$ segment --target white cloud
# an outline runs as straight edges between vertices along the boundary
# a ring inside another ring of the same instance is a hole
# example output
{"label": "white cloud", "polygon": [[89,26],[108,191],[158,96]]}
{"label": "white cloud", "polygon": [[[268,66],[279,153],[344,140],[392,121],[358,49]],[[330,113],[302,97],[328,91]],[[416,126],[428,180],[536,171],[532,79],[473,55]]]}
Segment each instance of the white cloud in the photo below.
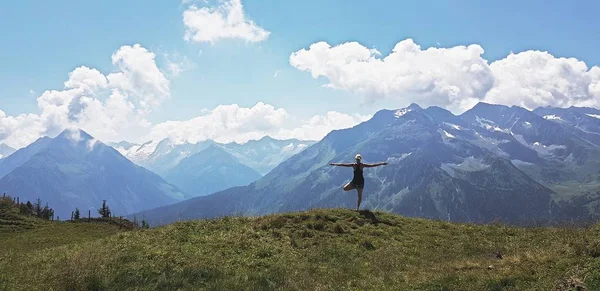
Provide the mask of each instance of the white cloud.
{"label": "white cloud", "polygon": [[182,73],[193,68],[196,65],[186,57],[181,57],[177,55],[164,54],[166,61],[166,68],[168,72],[171,77],[177,77]]}
{"label": "white cloud", "polygon": [[299,120],[290,115],[286,110],[260,102],[249,108],[241,107],[235,104],[231,105],[221,105],[203,115],[184,121],[169,121],[158,124],[153,129],[147,140],[161,140],[168,137],[176,143],[181,143],[187,141],[193,143],[209,139],[219,142],[230,142],[234,141],[240,143],[255,139],[260,139],[266,135],[282,139],[293,138],[319,140],[332,130],[351,127],[371,117],[358,115],[352,116],[336,112],[329,112],[323,116],[315,116],[307,120]]}
{"label": "white cloud", "polygon": [[135,139],[150,131],[150,124],[144,117],[154,108],[170,97],[169,82],[157,67],[154,54],[137,44],[132,46],[122,46],[111,57],[117,71],[106,75],[95,69],[82,66],[70,72],[62,90],[46,90],[37,99],[39,114],[24,114],[16,116],[8,116],[0,110],[0,140],[16,148],[23,147],[43,135],[53,136],[68,128],[81,128],[98,138],[108,141],[125,136]]}
{"label": "white cloud", "polygon": [[41,136],[45,129],[45,128],[38,115],[32,114],[21,114],[17,116],[8,116],[0,109],[0,141],[1,141],[14,148],[19,148],[32,142]]}
{"label": "white cloud", "polygon": [[249,42],[260,42],[265,40],[269,37],[270,32],[259,26],[251,20],[247,19],[244,13],[241,0],[228,0],[222,2],[218,7],[205,7],[199,8],[193,5],[188,8],[183,14],[183,20],[186,30],[184,38],[186,41],[214,43],[217,41],[225,39],[240,39]]}
{"label": "white cloud", "polygon": [[183,5],[192,4],[190,3],[197,2],[201,2],[205,4],[209,3],[208,2],[208,0],[182,0],[181,3]]}
{"label": "white cloud", "polygon": [[169,64],[168,62],[167,68],[172,76],[178,76],[183,70],[183,69],[180,63],[170,62]]}
{"label": "white cloud", "polygon": [[113,87],[119,88],[123,92],[136,98],[139,103],[145,110],[158,105],[165,99],[170,97],[169,81],[158,68],[155,61],[155,54],[142,47],[138,43],[133,46],[123,46],[116,52],[112,56],[112,62],[119,70],[119,72],[109,74],[107,78]]}
{"label": "white cloud", "polygon": [[585,63],[574,58],[557,58],[546,52],[534,51],[527,51],[516,54],[512,54],[501,60],[492,63],[490,67],[496,79],[496,84],[485,97],[488,102],[513,104],[532,109],[539,106],[554,106],[558,107],[583,106],[600,107],[600,67],[594,67],[589,70]]}
{"label": "white cloud", "polygon": [[313,43],[309,48],[292,53],[290,57],[290,64],[299,70],[310,72],[313,78],[324,77],[328,82],[325,86],[340,90],[348,91],[360,96],[366,101],[373,102],[383,99],[397,100],[399,107],[414,102],[424,106],[435,105],[445,107],[454,112],[464,111],[480,101],[511,105],[520,105],[530,109],[540,106],[552,105],[557,106],[598,106],[600,102],[600,68],[593,67],[588,70],[586,64],[573,58],[556,58],[546,52],[530,51],[510,55],[503,59],[489,64],[482,56],[484,49],[478,45],[458,46],[447,48],[432,48],[422,49],[409,38],[397,44],[389,55],[382,57],[380,52],[355,42],[345,43],[333,47],[324,42]]}
{"label": "white cloud", "polygon": [[107,78],[101,73],[98,70],[89,68],[84,66],[81,66],[69,73],[69,79],[64,83],[64,87],[68,89],[72,89],[79,88],[88,92],[92,93],[99,89],[107,87]]}
{"label": "white cloud", "polygon": [[74,128],[70,128],[67,133],[69,133],[66,136],[69,141],[73,143],[78,143],[82,141],[83,139],[81,135],[81,131],[78,130]]}
{"label": "white cloud", "polygon": [[350,128],[362,122],[366,121],[372,117],[371,115],[360,115],[358,114],[350,115],[334,111],[330,111],[323,115],[318,115],[314,116],[297,128],[287,129],[283,129],[278,133],[272,136],[284,139],[291,138],[295,138],[303,140],[320,140],[330,132],[334,130]]}
{"label": "white cloud", "polygon": [[98,142],[98,140],[96,139],[92,139],[88,140],[86,144],[88,151],[92,151],[94,148],[94,147]]}

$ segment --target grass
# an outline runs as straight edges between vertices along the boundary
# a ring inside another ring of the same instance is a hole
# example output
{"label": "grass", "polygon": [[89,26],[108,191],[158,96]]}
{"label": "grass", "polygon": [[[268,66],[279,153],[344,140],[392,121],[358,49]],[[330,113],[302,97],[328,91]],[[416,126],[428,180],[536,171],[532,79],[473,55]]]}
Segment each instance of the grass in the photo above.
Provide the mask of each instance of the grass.
{"label": "grass", "polygon": [[311,211],[252,218],[229,218],[175,223],[167,226],[145,230],[124,231],[113,225],[98,223],[49,223],[24,231],[0,234],[0,290],[600,290],[600,226],[585,228],[514,228],[499,224],[487,225],[458,224],[404,217],[387,213],[336,209],[320,209]]}
{"label": "grass", "polygon": [[25,216],[19,215],[19,210],[12,202],[11,198],[0,198],[0,235],[4,232],[8,232],[24,230],[36,228],[38,226],[45,223],[45,221]]}

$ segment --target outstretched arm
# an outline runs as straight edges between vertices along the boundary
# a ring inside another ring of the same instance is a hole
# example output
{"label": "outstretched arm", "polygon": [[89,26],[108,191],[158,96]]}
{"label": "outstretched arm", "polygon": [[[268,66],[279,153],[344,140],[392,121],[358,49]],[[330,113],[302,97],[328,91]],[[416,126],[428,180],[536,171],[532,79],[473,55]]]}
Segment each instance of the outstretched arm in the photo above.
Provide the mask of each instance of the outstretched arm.
{"label": "outstretched arm", "polygon": [[375,167],[389,164],[386,162],[381,162],[379,163],[370,164],[364,163],[363,166],[366,167]]}
{"label": "outstretched arm", "polygon": [[335,166],[351,167],[355,165],[352,163],[330,163],[330,165]]}

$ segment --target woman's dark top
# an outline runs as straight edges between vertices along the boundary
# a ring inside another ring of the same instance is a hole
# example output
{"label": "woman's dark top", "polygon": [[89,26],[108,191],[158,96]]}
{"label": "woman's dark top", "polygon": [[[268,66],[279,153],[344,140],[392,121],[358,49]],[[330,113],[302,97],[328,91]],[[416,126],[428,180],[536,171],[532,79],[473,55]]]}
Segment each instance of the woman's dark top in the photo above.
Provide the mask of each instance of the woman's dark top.
{"label": "woman's dark top", "polygon": [[357,163],[353,166],[354,170],[354,176],[351,183],[356,187],[359,188],[363,188],[364,186],[364,181],[363,170],[362,165]]}

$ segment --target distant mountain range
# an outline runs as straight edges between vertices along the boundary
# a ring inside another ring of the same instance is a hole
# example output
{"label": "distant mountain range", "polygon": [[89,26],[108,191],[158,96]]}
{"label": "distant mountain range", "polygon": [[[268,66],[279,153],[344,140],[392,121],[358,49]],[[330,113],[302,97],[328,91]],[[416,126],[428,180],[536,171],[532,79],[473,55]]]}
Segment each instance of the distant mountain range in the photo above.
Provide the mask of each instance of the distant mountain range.
{"label": "distant mountain range", "polygon": [[10,155],[16,151],[15,149],[5,144],[0,144],[0,159],[2,159]]}
{"label": "distant mountain range", "polygon": [[205,149],[198,153],[184,159],[166,174],[165,179],[178,187],[190,195],[195,196],[203,196],[233,187],[247,185],[263,176],[248,166],[242,164],[232,155],[223,148],[215,144],[211,144]]}
{"label": "distant mountain range", "polygon": [[480,103],[458,116],[438,107],[423,109],[415,104],[403,109],[380,111],[369,120],[349,129],[333,131],[322,140],[284,161],[263,177],[247,186],[235,187],[208,196],[196,198],[141,213],[155,225],[182,219],[205,218],[236,214],[257,215],[322,207],[355,207],[356,192],[342,192],[341,186],[351,179],[352,171],[348,168],[328,166],[329,162],[351,162],[356,153],[361,153],[366,162],[388,161],[389,165],[365,170],[366,181],[364,208],[385,210],[405,215],[453,221],[481,223],[495,221],[502,221],[515,224],[550,223],[555,221],[589,219],[600,213],[600,111],[588,108],[538,108],[532,112],[523,108]]}
{"label": "distant mountain range", "polygon": [[281,163],[294,155],[301,152],[310,146],[316,143],[316,141],[297,140],[296,139],[279,140],[266,136],[259,140],[251,140],[244,144],[230,143],[222,145],[224,149],[234,156],[243,164],[252,168],[262,175],[265,175]]}
{"label": "distant mountain range", "polygon": [[211,145],[215,145],[221,147],[236,158],[239,162],[253,169],[262,175],[264,175],[273,169],[283,161],[305,149],[317,141],[308,141],[293,139],[279,140],[266,136],[259,140],[251,140],[243,144],[234,143],[222,144],[209,140],[196,143],[174,143],[168,139],[157,142],[152,141],[139,145],[123,141],[124,142],[109,144],[121,153],[135,163],[145,167],[164,177],[184,159],[202,151]]}
{"label": "distant mountain range", "polygon": [[[122,215],[169,204],[188,198],[210,194],[232,187],[247,185],[263,176],[254,167],[266,173],[283,160],[301,151],[315,142],[292,140],[275,140],[268,137],[241,145],[236,143],[220,144],[210,141],[196,143],[174,144],[167,139],[157,143],[149,142],[141,145],[124,141],[106,145],[82,131],[66,131],[55,138],[43,137],[30,145],[17,151],[5,145],[0,145],[4,158],[0,160],[0,191],[32,201],[38,198],[48,202],[56,211],[58,216],[65,217],[77,206],[82,211],[100,206],[105,198],[115,214]],[[126,159],[122,154],[129,155]]]}
{"label": "distant mountain range", "polygon": [[4,159],[0,160],[0,192],[5,192],[24,200],[34,201],[38,198],[49,204],[62,219],[70,218],[70,213],[77,207],[86,215],[89,208],[94,215],[98,215],[94,210],[102,205],[102,200],[106,200],[114,215],[123,215],[173,203],[187,198],[178,188],[168,183],[159,176],[144,168],[134,164],[114,149],[95,139],[83,131],[73,131],[67,130],[55,138],[44,137],[25,148],[21,149]]}
{"label": "distant mountain range", "polygon": [[316,141],[302,141],[294,139],[284,140],[277,140],[267,136],[259,140],[252,140],[242,144],[234,143],[220,144],[210,140],[194,143],[173,143],[170,139],[165,139],[157,143],[149,142],[139,145],[123,141],[119,143],[109,144],[136,163],[158,174],[166,180],[182,189],[191,196],[203,196],[235,186],[244,186],[260,178],[283,161],[312,145]]}

